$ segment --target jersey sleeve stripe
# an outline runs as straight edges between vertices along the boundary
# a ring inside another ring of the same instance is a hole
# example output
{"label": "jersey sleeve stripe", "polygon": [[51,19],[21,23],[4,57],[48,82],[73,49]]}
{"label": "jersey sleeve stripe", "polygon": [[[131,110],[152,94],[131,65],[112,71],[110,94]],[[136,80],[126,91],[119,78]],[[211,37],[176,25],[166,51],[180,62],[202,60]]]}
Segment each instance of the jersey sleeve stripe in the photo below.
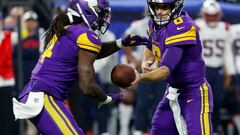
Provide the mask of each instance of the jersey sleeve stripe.
{"label": "jersey sleeve stripe", "polygon": [[181,38],[190,37],[195,37],[196,39],[196,29],[193,25],[190,30],[184,33],[176,35],[166,38],[165,42],[171,42],[169,41],[173,40]]}
{"label": "jersey sleeve stripe", "polygon": [[164,43],[167,45],[179,42],[188,41],[195,41],[196,39],[196,37],[181,37],[183,38],[178,38],[173,40],[167,41]]}
{"label": "jersey sleeve stripe", "polygon": [[86,45],[77,45],[81,48],[87,50],[93,51],[99,53],[101,49],[102,48],[96,48],[92,46]]}
{"label": "jersey sleeve stripe", "polygon": [[90,41],[87,35],[87,33],[84,33],[82,34],[78,37],[77,42],[78,46],[81,47],[82,45],[86,46],[90,46],[96,48],[101,49],[101,46],[98,45],[93,43],[94,42]]}

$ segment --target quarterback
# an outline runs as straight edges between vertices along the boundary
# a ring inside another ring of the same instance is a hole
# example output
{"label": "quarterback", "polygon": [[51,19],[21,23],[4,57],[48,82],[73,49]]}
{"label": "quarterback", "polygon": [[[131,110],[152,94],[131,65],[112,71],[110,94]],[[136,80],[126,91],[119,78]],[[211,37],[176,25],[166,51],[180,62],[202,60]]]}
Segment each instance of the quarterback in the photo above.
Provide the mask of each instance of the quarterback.
{"label": "quarterback", "polygon": [[[213,106],[212,92],[209,84],[205,78],[205,64],[202,55],[202,48],[197,27],[193,21],[184,10],[182,12],[183,4],[183,0],[148,0],[148,6],[151,19],[149,22],[148,29],[149,37],[151,44],[144,49],[144,60],[143,62],[145,73],[141,73],[136,72],[137,76],[135,83],[138,81],[145,81],[150,82],[160,80],[165,80],[169,84],[163,99],[159,104],[152,119],[152,124],[151,135],[211,135],[212,131],[211,114]],[[152,69],[151,66],[154,62],[157,65],[157,69]]]}

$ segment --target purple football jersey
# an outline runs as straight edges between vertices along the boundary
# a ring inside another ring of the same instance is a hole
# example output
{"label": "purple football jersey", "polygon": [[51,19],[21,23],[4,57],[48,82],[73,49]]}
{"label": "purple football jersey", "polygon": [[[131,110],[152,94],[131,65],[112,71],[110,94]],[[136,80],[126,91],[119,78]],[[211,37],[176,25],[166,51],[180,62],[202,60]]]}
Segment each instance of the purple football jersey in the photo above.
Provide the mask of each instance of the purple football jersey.
{"label": "purple football jersey", "polygon": [[184,52],[182,58],[180,62],[170,74],[166,80],[172,87],[179,88],[190,88],[201,85],[205,80],[205,64],[202,57],[202,48],[197,27],[193,21],[186,12],[182,12],[180,17],[173,20],[166,26],[160,29],[156,30],[153,28],[153,24],[151,19],[148,26],[148,32],[151,42],[151,46],[146,46],[154,53],[156,63],[158,68],[159,67],[161,59],[166,49],[170,47],[180,47],[184,48]]}
{"label": "purple football jersey", "polygon": [[[83,49],[95,53],[99,53],[101,49],[101,42],[99,36],[87,27],[81,24],[76,25],[72,25],[65,27],[68,32],[67,34],[59,38],[55,35],[51,40],[47,48],[40,58],[37,64],[32,72],[31,80],[37,83],[31,83],[38,86],[31,86],[33,90],[43,91],[57,98],[62,100],[66,98],[69,92],[69,89],[78,78],[78,72],[77,68],[78,62],[78,53],[80,49]],[[24,91],[21,95],[28,93],[28,91]]]}

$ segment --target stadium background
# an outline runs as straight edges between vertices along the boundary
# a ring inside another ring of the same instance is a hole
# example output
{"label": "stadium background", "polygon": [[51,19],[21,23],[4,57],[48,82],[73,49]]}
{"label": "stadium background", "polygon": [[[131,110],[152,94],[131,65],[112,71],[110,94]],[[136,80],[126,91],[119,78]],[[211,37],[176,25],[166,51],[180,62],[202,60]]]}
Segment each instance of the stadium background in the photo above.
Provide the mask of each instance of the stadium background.
{"label": "stadium background", "polygon": [[[112,19],[111,24],[109,29],[115,34],[117,38],[120,38],[123,33],[130,24],[132,21],[140,19],[143,17],[144,8],[146,5],[146,0],[110,0],[110,4],[112,8]],[[51,14],[49,13],[53,13],[55,9],[61,5],[67,5],[67,0],[0,0],[0,10],[3,14],[4,16],[7,15],[12,7],[21,5],[22,6],[27,7],[35,11],[38,15],[38,20],[40,24],[42,28],[47,29],[51,21]],[[220,0],[220,3],[224,14],[223,19],[223,20],[232,24],[235,24],[240,23],[240,5],[238,0],[232,0],[226,1]],[[199,17],[199,12],[202,5],[203,0],[185,0],[185,10],[187,10],[191,17],[195,19],[195,18]],[[121,55],[123,52],[118,53]]]}
{"label": "stadium background", "polygon": [[[112,21],[110,26],[110,30],[115,33],[116,37],[119,38],[124,31],[130,24],[133,20],[136,20],[142,18],[143,14],[142,15],[145,5],[146,7],[146,0],[110,0],[110,4],[112,8]],[[47,29],[50,23],[51,19],[51,14],[50,14],[54,9],[60,5],[65,4],[67,5],[67,0],[0,0],[0,8],[2,9],[3,13],[7,13],[11,7],[18,5],[23,5],[27,7],[31,7],[39,16],[39,20],[40,24],[43,28]],[[223,10],[224,16],[223,20],[224,20],[232,24],[239,23],[240,17],[240,8],[239,1],[237,0],[227,0],[232,2],[224,2],[223,0],[219,0]],[[192,18],[197,18],[199,15],[200,8],[202,4],[203,0],[185,0],[185,10],[187,10]]]}

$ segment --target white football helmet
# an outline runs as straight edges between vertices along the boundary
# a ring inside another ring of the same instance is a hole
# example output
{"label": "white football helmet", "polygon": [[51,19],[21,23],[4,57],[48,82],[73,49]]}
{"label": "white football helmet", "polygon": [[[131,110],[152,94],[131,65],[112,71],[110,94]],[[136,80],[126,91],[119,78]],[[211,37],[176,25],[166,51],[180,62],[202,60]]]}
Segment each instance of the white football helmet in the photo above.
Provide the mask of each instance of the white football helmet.
{"label": "white football helmet", "polygon": [[214,27],[218,24],[216,23],[221,20],[222,14],[222,10],[220,5],[217,1],[213,0],[205,0],[205,2],[203,4],[201,11],[202,18],[204,19],[209,26]]}

